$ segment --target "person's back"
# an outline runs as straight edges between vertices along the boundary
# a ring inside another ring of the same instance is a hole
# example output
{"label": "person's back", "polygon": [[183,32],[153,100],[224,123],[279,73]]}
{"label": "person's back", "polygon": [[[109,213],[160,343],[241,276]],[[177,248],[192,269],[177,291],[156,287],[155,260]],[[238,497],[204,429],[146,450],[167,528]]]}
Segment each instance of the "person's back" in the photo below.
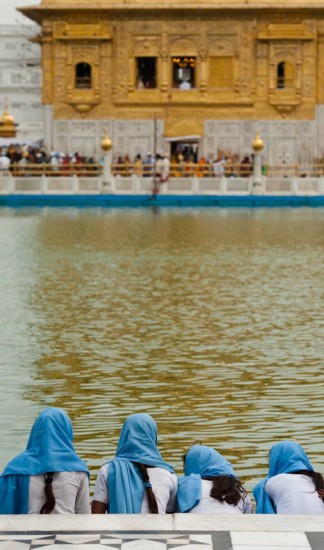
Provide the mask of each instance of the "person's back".
{"label": "person's back", "polygon": [[252,503],[250,498],[247,494],[244,498],[242,497],[236,505],[230,504],[224,500],[221,501],[210,496],[213,485],[213,481],[209,480],[202,479],[202,487],[201,498],[199,504],[190,510],[190,513],[205,514],[233,514],[252,513]]}
{"label": "person's back", "polygon": [[0,514],[41,514],[60,513],[69,514],[90,512],[89,494],[88,469],[86,465],[76,454],[72,445],[73,437],[73,431],[70,419],[66,413],[61,409],[50,407],[40,413],[33,426],[28,441],[26,450],[10,461],[0,477]]}
{"label": "person's back", "polygon": [[[156,499],[159,514],[171,513],[175,511],[176,507],[176,498],[178,482],[176,475],[164,469],[156,467],[149,468],[147,470],[149,478],[149,482],[152,486],[152,490]],[[109,490],[108,486],[109,462],[101,467],[97,479],[95,487],[93,500],[105,504],[105,511],[109,511]],[[147,494],[144,492],[141,508],[141,514],[147,514],[151,513]]]}
{"label": "person's back", "polygon": [[171,466],[163,461],[157,446],[157,427],[153,418],[146,414],[137,413],[128,417],[123,426],[120,436],[115,458],[102,466],[99,472],[94,493],[94,498],[92,504],[92,514],[103,514],[107,512],[113,514],[163,513],[175,511],[175,507],[177,487],[177,479]]}
{"label": "person's back", "polygon": [[[55,500],[54,509],[50,512],[53,514],[86,514],[90,513],[89,489],[89,480],[86,471],[72,472],[66,472],[61,472],[53,473],[52,490]],[[45,475],[30,476],[28,507],[28,514],[39,514],[46,502],[45,489]]]}
{"label": "person's back", "polygon": [[265,491],[273,503],[277,514],[301,514],[324,515],[324,503],[322,498],[318,494],[313,481],[310,477],[304,474],[287,474],[283,473],[270,478],[265,485]]}
{"label": "person's back", "polygon": [[194,444],[184,457],[184,467],[185,477],[179,479],[179,486],[177,498],[178,511],[200,514],[233,514],[252,513],[252,505],[251,500],[236,475],[230,463],[212,448]]}
{"label": "person's back", "polygon": [[3,152],[0,157],[0,170],[3,171],[8,171],[10,167],[10,158],[6,155]]}
{"label": "person's back", "polygon": [[269,469],[267,477],[263,479],[254,487],[253,492],[256,502],[256,514],[309,514],[320,515],[324,514],[324,504],[323,500],[324,492],[324,481],[322,475],[314,470],[303,448],[297,442],[283,441],[272,446],[269,455]]}

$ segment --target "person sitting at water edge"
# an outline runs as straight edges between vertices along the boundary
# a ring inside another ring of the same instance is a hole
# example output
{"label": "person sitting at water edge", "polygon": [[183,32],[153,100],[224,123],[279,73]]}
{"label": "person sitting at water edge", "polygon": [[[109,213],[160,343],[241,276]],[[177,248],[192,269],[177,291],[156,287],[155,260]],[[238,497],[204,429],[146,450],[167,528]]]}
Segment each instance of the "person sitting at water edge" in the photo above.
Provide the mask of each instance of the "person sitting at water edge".
{"label": "person sitting at water edge", "polygon": [[171,513],[175,510],[177,486],[177,479],[171,466],[163,461],[157,446],[157,427],[153,418],[147,414],[137,413],[128,417],[122,428],[115,458],[102,466],[97,478],[92,506],[92,513],[96,514],[111,513],[109,514]]}
{"label": "person sitting at water edge", "polygon": [[270,451],[269,456],[269,471],[267,477],[259,482],[255,487],[253,491],[257,503],[256,514],[308,514],[319,515],[324,514],[324,491],[324,481],[322,475],[314,471],[312,466],[304,450],[298,443],[287,441],[283,441],[273,446]]}
{"label": "person sitting at water edge", "polygon": [[183,458],[184,462],[184,469],[185,477],[179,479],[179,484],[177,498],[177,505],[179,512],[188,512],[202,514],[233,514],[252,513],[252,503],[244,488],[241,484],[234,471],[231,464],[216,451],[210,447],[194,444]]}
{"label": "person sitting at water edge", "polygon": [[27,444],[26,450],[9,462],[0,477],[0,514],[7,514],[83,514],[90,513],[89,496],[89,474],[87,466],[76,454],[72,445],[73,437],[73,431],[70,418],[63,410],[56,408],[47,408],[38,415],[33,425]]}

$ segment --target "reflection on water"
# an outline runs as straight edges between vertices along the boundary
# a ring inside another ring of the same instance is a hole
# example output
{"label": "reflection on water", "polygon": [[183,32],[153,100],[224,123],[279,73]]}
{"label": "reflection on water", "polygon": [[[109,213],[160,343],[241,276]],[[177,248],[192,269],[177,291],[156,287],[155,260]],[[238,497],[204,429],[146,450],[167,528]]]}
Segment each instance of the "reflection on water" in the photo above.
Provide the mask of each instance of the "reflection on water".
{"label": "reflection on water", "polygon": [[165,458],[180,470],[182,453],[196,438],[224,452],[244,478],[248,480],[265,471],[267,452],[272,441],[293,437],[304,445],[315,465],[324,473],[323,404],[323,338],[324,210],[283,209],[237,210],[198,209],[166,210],[88,210],[66,209],[18,210],[2,209],[0,213],[0,291],[1,389],[0,414],[1,466],[24,446],[34,416],[45,405],[63,406],[73,419],[78,453],[88,458],[90,468],[95,469],[113,455],[122,421],[131,412],[148,411],[158,420],[161,448]]}

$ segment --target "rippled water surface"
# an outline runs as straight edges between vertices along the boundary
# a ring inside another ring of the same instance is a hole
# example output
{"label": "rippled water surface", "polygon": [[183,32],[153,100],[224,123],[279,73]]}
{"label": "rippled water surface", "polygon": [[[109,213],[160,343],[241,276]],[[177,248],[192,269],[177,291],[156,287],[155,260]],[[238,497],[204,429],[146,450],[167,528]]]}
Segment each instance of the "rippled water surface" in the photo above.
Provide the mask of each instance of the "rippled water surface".
{"label": "rippled water surface", "polygon": [[73,419],[76,448],[94,471],[114,453],[121,424],[128,414],[139,411],[150,412],[158,422],[161,449],[165,458],[173,463],[180,474],[181,454],[195,440],[214,446],[231,460],[244,480],[250,482],[266,469],[266,456],[272,441],[293,437],[304,445],[315,465],[324,473],[324,370],[323,366],[324,210],[257,209],[253,210],[184,209],[154,210],[0,209],[0,333],[1,349],[0,364],[1,384],[0,415],[1,467],[25,445],[33,419],[42,407],[50,405],[63,407]]}

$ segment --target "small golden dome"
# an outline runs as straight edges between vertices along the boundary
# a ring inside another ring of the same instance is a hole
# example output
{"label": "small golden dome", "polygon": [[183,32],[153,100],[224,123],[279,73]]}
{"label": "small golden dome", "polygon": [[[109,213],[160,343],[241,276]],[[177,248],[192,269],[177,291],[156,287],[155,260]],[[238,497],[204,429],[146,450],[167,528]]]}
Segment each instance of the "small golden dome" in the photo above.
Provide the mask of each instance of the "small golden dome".
{"label": "small golden dome", "polygon": [[1,124],[2,124],[6,126],[14,126],[15,123],[14,120],[13,116],[11,115],[10,114],[6,108],[5,107],[3,114],[0,119]]}
{"label": "small golden dome", "polygon": [[109,136],[108,131],[105,131],[105,134],[102,140],[101,141],[101,146],[102,150],[106,152],[107,151],[111,150],[112,146],[112,142]]}
{"label": "small golden dome", "polygon": [[258,152],[262,151],[264,147],[264,143],[262,139],[259,134],[260,133],[256,133],[256,135],[252,143],[253,150],[256,152]]}

